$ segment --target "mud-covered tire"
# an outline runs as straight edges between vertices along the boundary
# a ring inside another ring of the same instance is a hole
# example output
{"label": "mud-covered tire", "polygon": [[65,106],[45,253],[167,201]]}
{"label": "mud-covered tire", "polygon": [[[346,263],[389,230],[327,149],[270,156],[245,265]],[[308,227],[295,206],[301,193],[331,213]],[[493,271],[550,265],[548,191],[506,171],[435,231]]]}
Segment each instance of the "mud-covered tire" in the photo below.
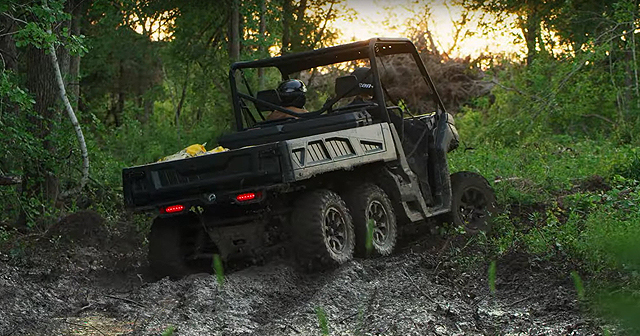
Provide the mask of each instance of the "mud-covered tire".
{"label": "mud-covered tire", "polygon": [[[397,228],[397,222],[393,206],[388,196],[381,188],[374,184],[366,183],[359,186],[345,194],[345,199],[353,219],[355,235],[356,235],[356,255],[360,257],[379,255],[390,255],[395,247],[398,229]],[[374,220],[373,232],[369,233],[368,224],[370,218]],[[369,235],[371,235],[371,249],[368,253],[366,245]]]}
{"label": "mud-covered tire", "polygon": [[157,217],[154,221],[148,239],[149,244],[148,259],[149,265],[152,273],[156,278],[160,279],[168,276],[172,279],[179,279],[193,272],[185,257],[190,253],[189,247],[186,243],[187,227],[191,224],[192,220],[188,215],[180,216],[164,218]]}
{"label": "mud-covered tire", "polygon": [[491,228],[491,218],[496,212],[496,198],[493,190],[486,179],[482,176],[476,173],[463,171],[455,173],[451,175],[452,198],[452,211],[446,216],[446,220],[457,226],[462,226],[467,234],[472,235],[482,232],[489,232]]}
{"label": "mud-covered tire", "polygon": [[355,242],[355,235],[351,216],[345,203],[339,195],[329,190],[316,190],[303,195],[296,203],[291,219],[291,232],[298,262],[308,271],[314,271],[335,266],[352,259]]}

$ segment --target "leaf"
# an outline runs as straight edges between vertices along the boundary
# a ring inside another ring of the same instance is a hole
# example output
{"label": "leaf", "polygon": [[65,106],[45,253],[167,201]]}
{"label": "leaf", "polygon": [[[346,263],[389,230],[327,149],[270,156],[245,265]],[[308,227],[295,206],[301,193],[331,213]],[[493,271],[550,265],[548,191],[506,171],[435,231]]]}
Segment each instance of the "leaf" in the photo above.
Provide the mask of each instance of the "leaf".
{"label": "leaf", "polygon": [[213,259],[213,267],[217,280],[218,284],[222,287],[223,287],[224,281],[224,273],[223,266],[221,258],[219,254],[214,254]]}
{"label": "leaf", "polygon": [[367,234],[365,243],[366,253],[369,254],[371,253],[373,246],[373,234],[375,223],[373,219],[369,219],[367,222]]}
{"label": "leaf", "polygon": [[315,310],[316,315],[318,319],[321,330],[323,336],[329,335],[328,319],[327,318],[326,313],[322,307],[316,307]]}
{"label": "leaf", "polygon": [[578,296],[579,299],[583,300],[584,298],[584,288],[582,280],[578,273],[576,271],[572,271],[571,274]]}
{"label": "leaf", "polygon": [[489,266],[488,271],[488,279],[490,291],[493,295],[496,291],[495,283],[496,279],[496,261],[492,261]]}
{"label": "leaf", "polygon": [[174,327],[176,326],[168,326],[162,333],[161,335],[164,336],[173,336],[176,328]]}

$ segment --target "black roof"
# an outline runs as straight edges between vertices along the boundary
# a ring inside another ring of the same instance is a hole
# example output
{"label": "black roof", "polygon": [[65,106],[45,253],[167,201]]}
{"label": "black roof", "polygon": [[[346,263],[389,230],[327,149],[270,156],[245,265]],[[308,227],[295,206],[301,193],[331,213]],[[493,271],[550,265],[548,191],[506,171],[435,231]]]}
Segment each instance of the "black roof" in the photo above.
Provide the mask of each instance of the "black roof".
{"label": "black roof", "polygon": [[281,56],[258,60],[232,63],[231,69],[255,68],[268,67],[277,67],[284,75],[320,66],[365,58],[369,58],[370,44],[373,42],[384,42],[406,44],[412,44],[410,40],[405,38],[387,38],[378,37],[367,40],[361,41],[309,51],[288,54]]}

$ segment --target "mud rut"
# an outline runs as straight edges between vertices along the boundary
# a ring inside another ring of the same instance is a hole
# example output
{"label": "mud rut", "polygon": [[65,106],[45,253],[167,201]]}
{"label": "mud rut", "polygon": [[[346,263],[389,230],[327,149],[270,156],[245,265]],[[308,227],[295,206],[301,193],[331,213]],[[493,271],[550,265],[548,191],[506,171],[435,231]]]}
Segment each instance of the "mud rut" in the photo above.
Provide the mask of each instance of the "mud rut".
{"label": "mud rut", "polygon": [[[330,335],[599,335],[598,322],[582,314],[568,270],[559,264],[534,262],[529,256],[515,253],[498,260],[496,292],[490,293],[486,273],[487,265],[479,263],[453,263],[451,258],[439,253],[446,242],[428,236],[420,242],[405,242],[397,253],[389,257],[354,260],[331,272],[311,275],[299,272],[291,260],[274,259],[262,266],[252,266],[226,275],[223,288],[219,286],[214,275],[196,274],[179,281],[162,280],[150,282],[143,249],[130,234],[109,232],[109,238],[100,242],[76,240],[73,244],[49,241],[20,257],[0,254],[0,335],[159,335],[170,326],[176,327],[174,335],[322,335],[316,311],[320,308],[326,313]],[[98,218],[79,214],[75,222],[90,227]]]}

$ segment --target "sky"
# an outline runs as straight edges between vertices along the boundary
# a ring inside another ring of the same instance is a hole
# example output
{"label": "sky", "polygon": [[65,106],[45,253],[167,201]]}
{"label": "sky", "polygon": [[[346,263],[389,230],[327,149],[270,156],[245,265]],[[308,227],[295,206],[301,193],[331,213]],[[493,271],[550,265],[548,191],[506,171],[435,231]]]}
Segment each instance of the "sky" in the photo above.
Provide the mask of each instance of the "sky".
{"label": "sky", "polygon": [[[423,12],[425,6],[429,5],[431,12],[431,17],[429,21],[429,25],[440,51],[447,51],[452,44],[454,29],[452,20],[459,20],[461,13],[461,8],[450,6],[445,6],[442,0],[421,1],[399,0],[346,0],[346,6],[351,8],[356,12],[356,16],[338,19],[333,25],[343,32],[342,42],[367,39],[374,36],[395,37],[410,37],[403,34],[406,28],[406,21]],[[466,38],[459,44],[459,48],[452,53],[451,57],[464,57],[468,55],[476,57],[483,53],[491,52],[520,53],[524,47],[522,43],[514,43],[515,37],[513,33],[519,33],[505,26],[502,33],[493,33],[485,37],[477,26],[477,20],[469,25],[474,35]],[[481,13],[476,13],[474,17],[478,18]],[[386,19],[390,24],[382,24]]]}

